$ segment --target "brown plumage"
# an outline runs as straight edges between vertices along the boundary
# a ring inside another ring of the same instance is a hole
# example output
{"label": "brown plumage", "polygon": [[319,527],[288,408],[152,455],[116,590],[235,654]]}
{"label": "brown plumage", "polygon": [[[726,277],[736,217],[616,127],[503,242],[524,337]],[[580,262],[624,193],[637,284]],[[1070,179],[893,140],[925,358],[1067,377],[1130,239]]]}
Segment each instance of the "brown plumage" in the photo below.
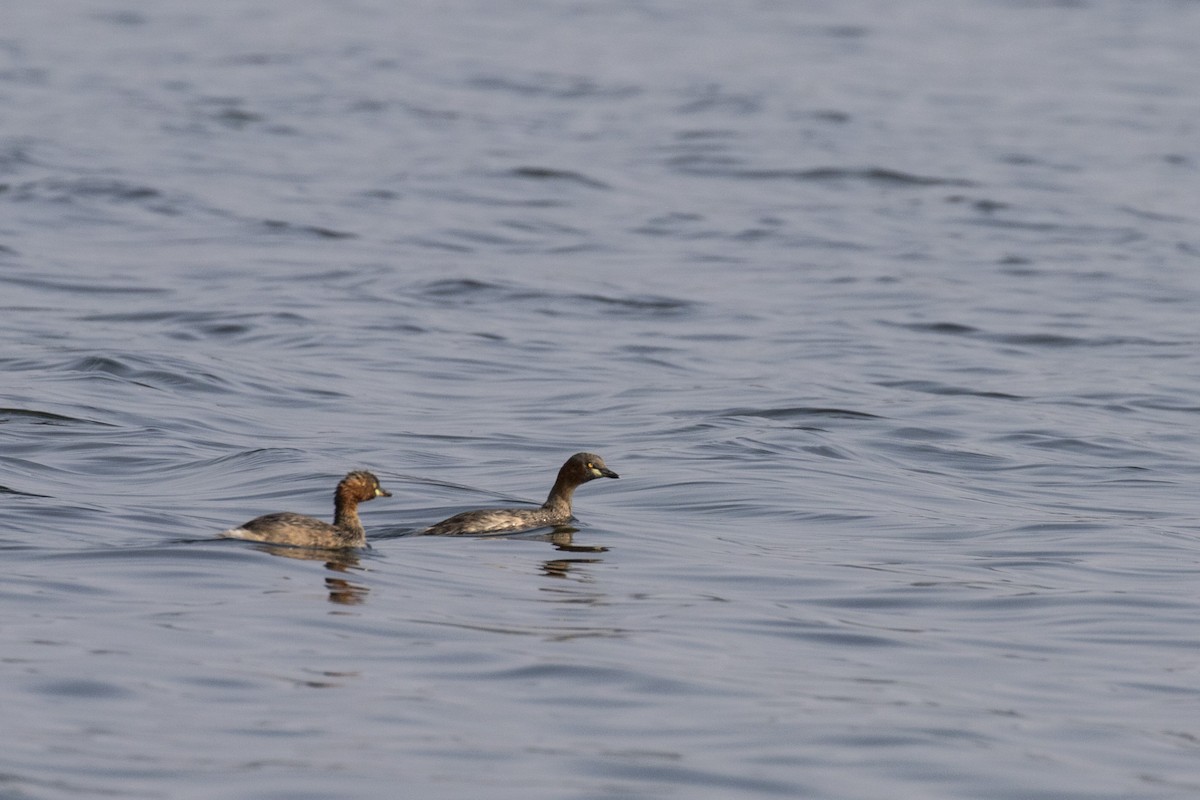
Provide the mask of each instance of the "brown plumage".
{"label": "brown plumage", "polygon": [[449,535],[512,532],[565,523],[572,518],[572,499],[574,491],[579,485],[599,477],[618,478],[618,474],[607,468],[600,456],[589,453],[577,453],[567,460],[560,469],[555,483],[545,503],[540,508],[497,508],[463,512],[431,526],[421,533],[433,535]]}
{"label": "brown plumage", "polygon": [[221,533],[223,537],[280,544],[335,549],[361,547],[366,545],[365,531],[361,524],[357,509],[358,503],[392,495],[382,489],[376,476],[367,471],[354,471],[347,474],[338,484],[334,496],[335,512],[333,525],[312,517],[290,512],[273,513],[257,517],[238,527]]}

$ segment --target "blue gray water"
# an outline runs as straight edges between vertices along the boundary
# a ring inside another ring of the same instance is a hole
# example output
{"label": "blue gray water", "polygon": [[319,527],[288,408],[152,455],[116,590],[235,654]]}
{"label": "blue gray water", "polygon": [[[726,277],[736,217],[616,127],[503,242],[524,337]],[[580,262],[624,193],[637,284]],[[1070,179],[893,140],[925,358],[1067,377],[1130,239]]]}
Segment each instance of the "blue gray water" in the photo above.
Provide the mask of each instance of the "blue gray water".
{"label": "blue gray water", "polygon": [[[0,796],[7,800],[78,798],[818,798],[1191,798],[1200,795],[1200,326],[1199,3],[1181,0],[753,2],[679,0],[428,4],[343,0],[117,3],[6,3],[0,28],[0,550]],[[373,549],[342,557],[214,539],[216,532],[271,510],[330,515],[333,484],[352,467],[372,468],[394,495],[362,507]],[[448,514],[501,500],[541,502],[562,459],[583,448],[601,453],[622,477],[579,489],[576,530],[499,540],[407,536]]]}

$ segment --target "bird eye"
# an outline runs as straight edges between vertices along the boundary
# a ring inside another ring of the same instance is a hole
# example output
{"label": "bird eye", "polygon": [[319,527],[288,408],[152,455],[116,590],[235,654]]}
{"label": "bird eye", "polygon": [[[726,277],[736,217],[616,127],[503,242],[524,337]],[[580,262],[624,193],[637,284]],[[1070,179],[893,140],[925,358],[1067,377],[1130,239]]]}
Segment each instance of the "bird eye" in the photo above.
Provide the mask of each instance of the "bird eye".
{"label": "bird eye", "polygon": [[594,467],[593,463],[588,461],[587,466],[589,469],[593,469]]}

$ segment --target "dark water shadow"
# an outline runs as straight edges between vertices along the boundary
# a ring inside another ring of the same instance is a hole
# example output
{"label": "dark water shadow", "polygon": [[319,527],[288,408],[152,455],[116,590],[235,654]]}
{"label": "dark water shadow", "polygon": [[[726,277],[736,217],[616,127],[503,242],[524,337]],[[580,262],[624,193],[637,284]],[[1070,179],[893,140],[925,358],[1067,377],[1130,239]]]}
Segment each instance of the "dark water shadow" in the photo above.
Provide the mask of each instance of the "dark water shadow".
{"label": "dark water shadow", "polygon": [[541,574],[546,577],[561,579],[565,579],[571,576],[571,572],[581,565],[587,565],[601,563],[604,559],[596,558],[569,558],[567,559],[551,559],[543,562],[541,569]]}
{"label": "dark water shadow", "polygon": [[[531,537],[531,540],[546,541],[553,545],[558,551],[576,553],[603,553],[609,550],[608,546],[594,545],[583,545],[574,543],[574,534],[579,530],[571,525],[558,526],[549,533]],[[586,563],[595,563],[603,559],[587,559],[582,561]],[[577,563],[581,560],[575,560]]]}

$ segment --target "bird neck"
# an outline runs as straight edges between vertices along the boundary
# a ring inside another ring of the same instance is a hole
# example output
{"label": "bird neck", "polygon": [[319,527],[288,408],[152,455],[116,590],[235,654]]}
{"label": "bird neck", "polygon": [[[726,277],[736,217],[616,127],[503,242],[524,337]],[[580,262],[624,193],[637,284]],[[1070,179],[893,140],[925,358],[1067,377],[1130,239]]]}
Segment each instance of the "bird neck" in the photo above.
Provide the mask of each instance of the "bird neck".
{"label": "bird neck", "polygon": [[358,513],[358,500],[353,497],[339,493],[335,497],[335,508],[334,525],[340,529],[360,535],[364,533]]}
{"label": "bird neck", "polygon": [[546,501],[543,505],[544,509],[555,511],[569,515],[571,511],[572,498],[577,485],[570,478],[564,468],[559,474]]}

